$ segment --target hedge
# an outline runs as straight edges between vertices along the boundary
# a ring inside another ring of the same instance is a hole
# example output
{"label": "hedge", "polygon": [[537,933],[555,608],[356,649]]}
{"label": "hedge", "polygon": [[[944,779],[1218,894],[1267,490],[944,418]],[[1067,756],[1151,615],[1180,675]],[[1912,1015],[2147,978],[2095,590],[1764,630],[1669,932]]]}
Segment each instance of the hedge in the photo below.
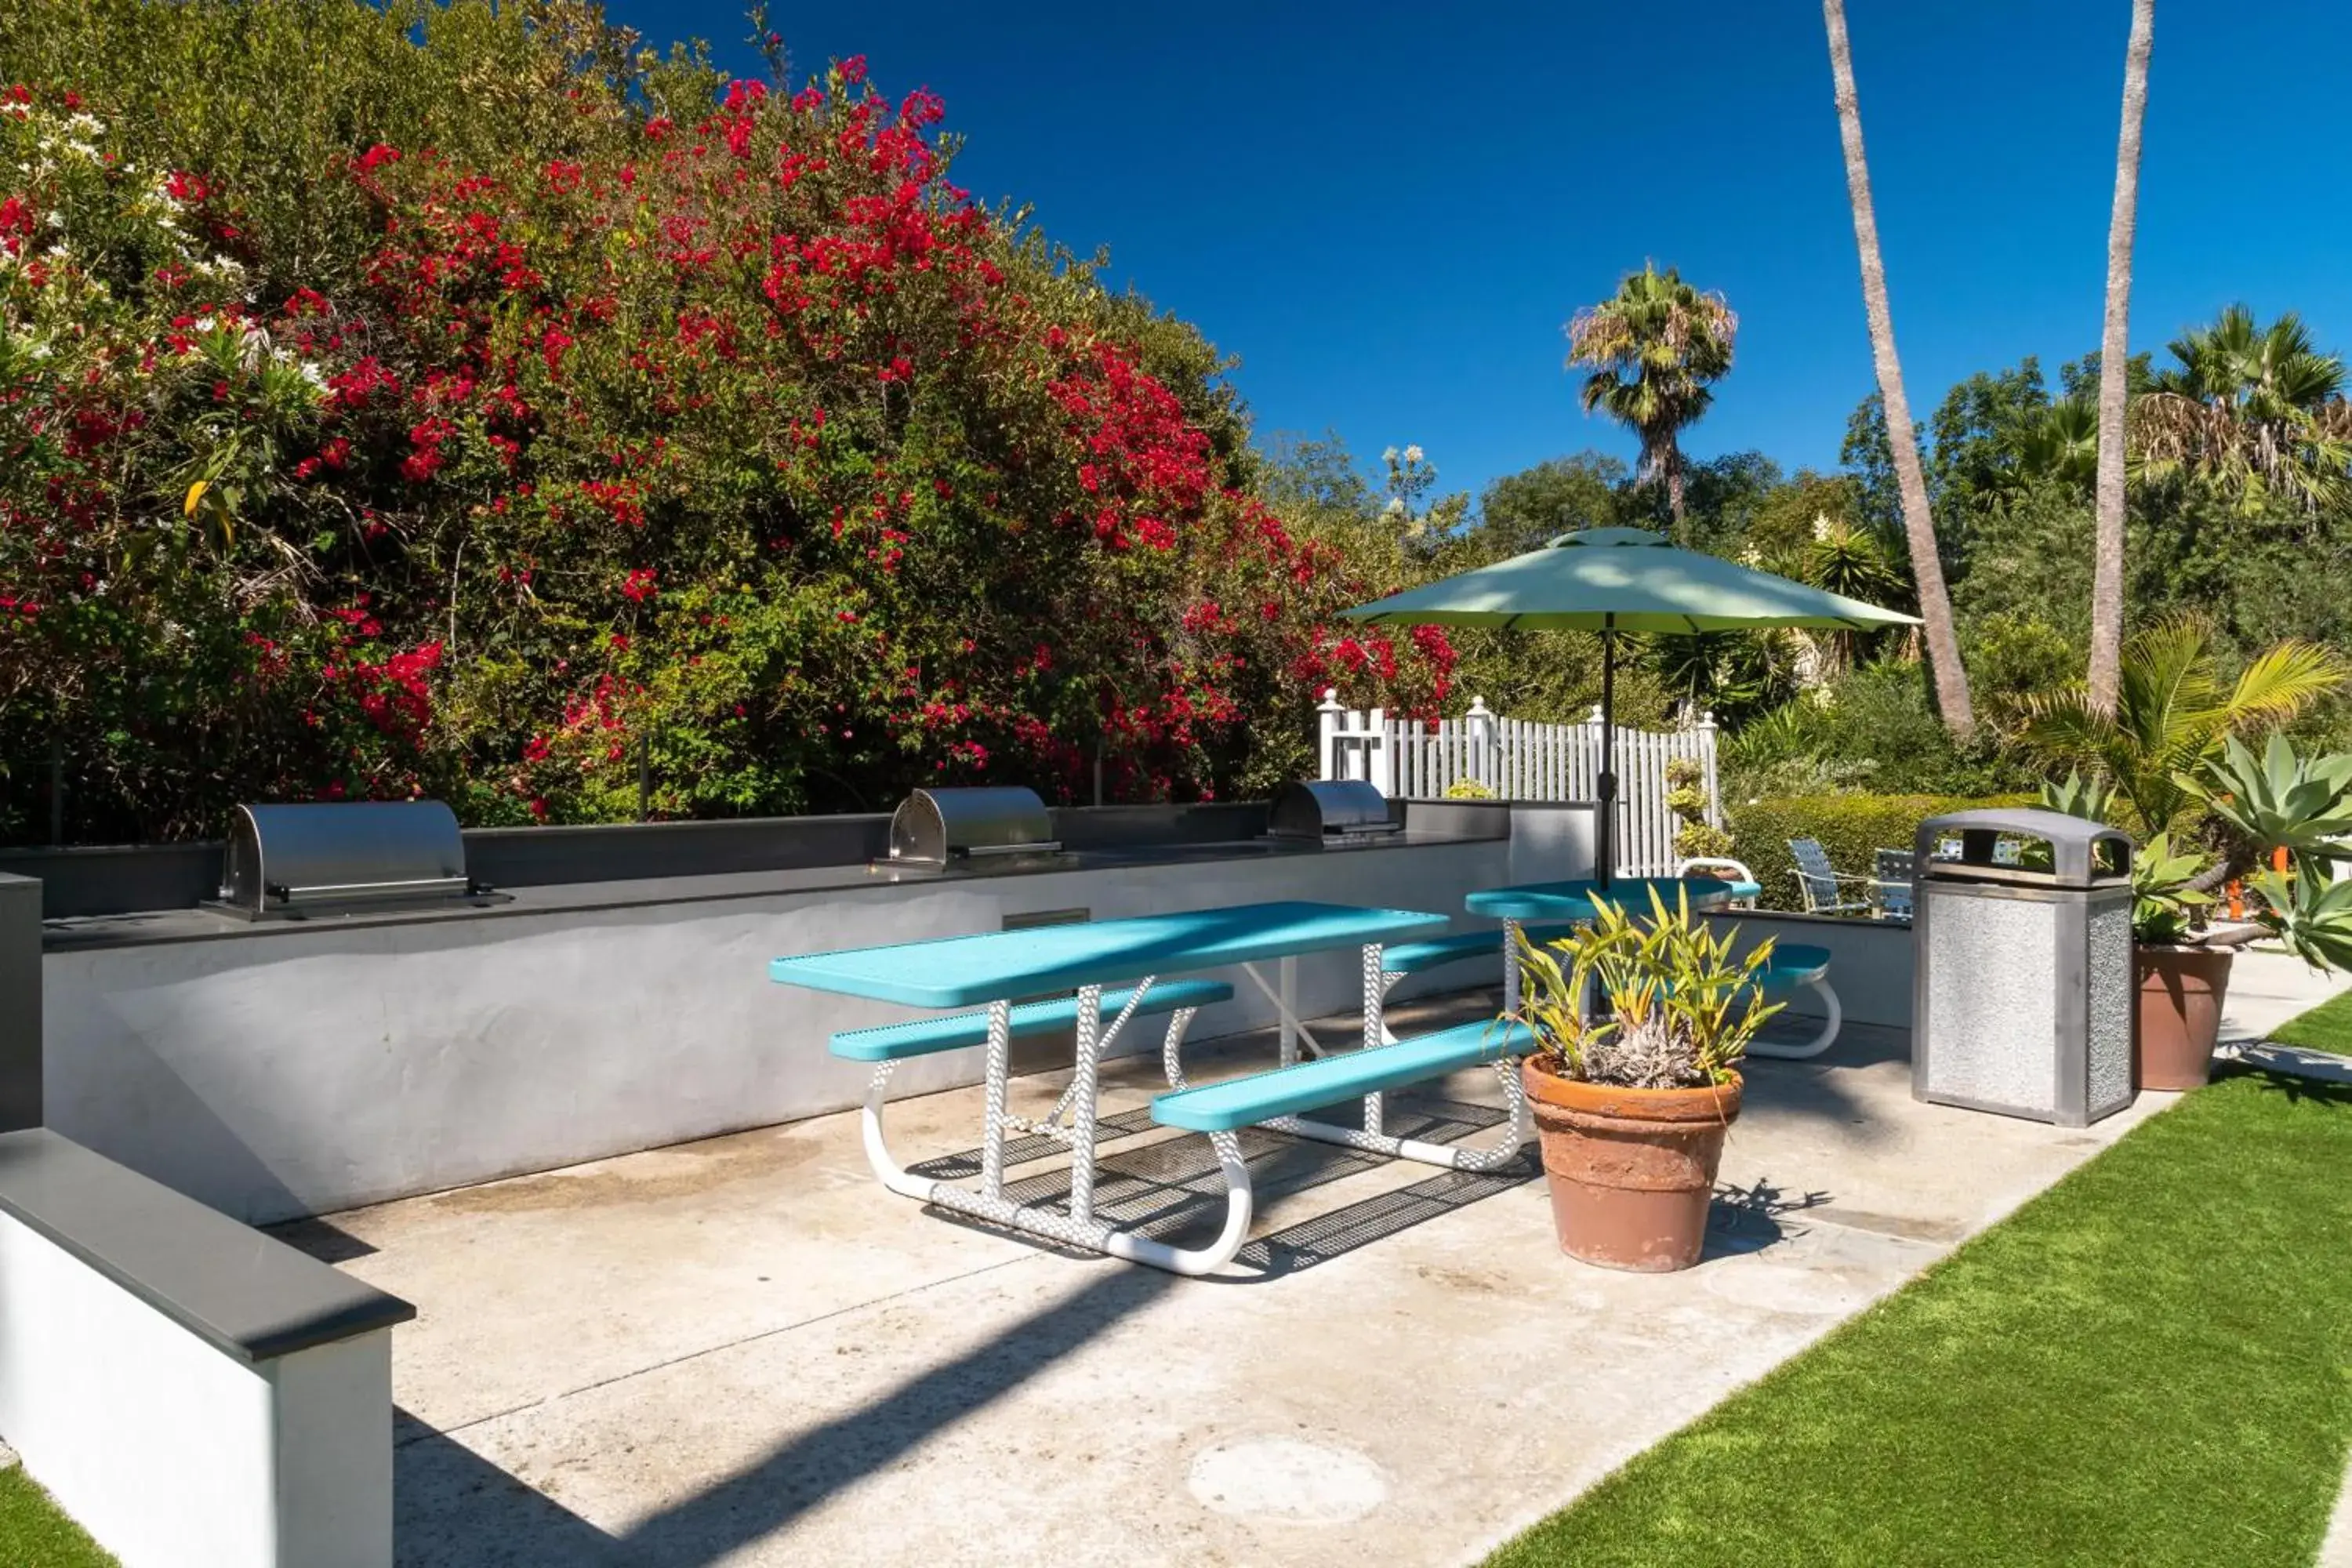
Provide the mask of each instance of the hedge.
{"label": "hedge", "polygon": [[2033,804],[2029,796],[1975,797],[1924,795],[1838,795],[1765,799],[1728,807],[1728,824],[1735,841],[1731,853],[1750,867],[1763,886],[1760,907],[1792,910],[1801,908],[1789,840],[1807,837],[1820,840],[1838,872],[1869,875],[1876,848],[1910,848],[1918,825],[1929,817],[1962,809]]}

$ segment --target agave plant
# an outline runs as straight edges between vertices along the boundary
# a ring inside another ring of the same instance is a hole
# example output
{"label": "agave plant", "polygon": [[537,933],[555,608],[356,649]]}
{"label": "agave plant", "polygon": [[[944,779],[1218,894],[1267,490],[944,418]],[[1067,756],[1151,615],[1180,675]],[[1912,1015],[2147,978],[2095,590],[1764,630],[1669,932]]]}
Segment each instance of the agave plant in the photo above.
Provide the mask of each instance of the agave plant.
{"label": "agave plant", "polygon": [[[1510,1017],[1530,1028],[1567,1078],[1633,1088],[1695,1087],[1727,1082],[1758,1030],[1781,1005],[1765,1001],[1757,981],[1772,951],[1769,938],[1743,958],[1733,957],[1738,929],[1717,931],[1691,910],[1686,890],[1680,889],[1671,910],[1653,886],[1648,918],[1636,918],[1613,900],[1596,899],[1594,921],[1547,947],[1519,936],[1523,984],[1521,1008]],[[1588,1017],[1583,1003],[1595,984],[1609,1005],[1607,1017]]]}
{"label": "agave plant", "polygon": [[2205,909],[2214,902],[2213,896],[2194,885],[2208,865],[2208,858],[2192,851],[2175,851],[2168,836],[2160,834],[2142,847],[2131,868],[2134,898],[2133,931],[2136,942],[2155,945],[2184,942]]}
{"label": "agave plant", "polygon": [[2352,752],[2301,758],[2284,736],[2273,734],[2261,759],[2232,737],[2222,758],[2208,765],[2201,776],[2183,779],[2184,786],[2219,817],[2260,850],[2287,849],[2306,877],[2338,852],[2337,842],[2352,835]]}
{"label": "agave plant", "polygon": [[2115,793],[2110,785],[2095,778],[2086,780],[2077,769],[2071,769],[2063,782],[2044,781],[2040,787],[2040,804],[2043,809],[2089,821],[2105,823],[2110,820]]}
{"label": "agave plant", "polygon": [[2287,949],[2315,968],[2352,971],[2352,881],[2334,881],[2316,867],[2309,873],[2291,877],[2266,870],[2250,879],[2252,887],[2268,909],[2263,922],[2271,928]]}

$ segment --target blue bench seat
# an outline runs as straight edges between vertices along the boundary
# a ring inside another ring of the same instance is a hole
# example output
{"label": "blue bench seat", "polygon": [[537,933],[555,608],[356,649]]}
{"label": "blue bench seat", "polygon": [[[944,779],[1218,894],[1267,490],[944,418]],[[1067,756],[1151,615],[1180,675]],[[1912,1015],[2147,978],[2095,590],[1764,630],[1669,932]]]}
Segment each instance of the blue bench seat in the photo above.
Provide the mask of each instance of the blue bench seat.
{"label": "blue bench seat", "polygon": [[1757,981],[1767,993],[1785,991],[1825,978],[1832,957],[1826,948],[1815,945],[1776,942]]}
{"label": "blue bench seat", "polygon": [[[1502,952],[1502,930],[1497,927],[1386,947],[1382,952],[1382,973],[1400,976],[1475,957],[1499,957]],[[1551,922],[1524,926],[1529,939],[1540,944],[1560,940],[1577,929],[1577,922]]]}
{"label": "blue bench seat", "polygon": [[[835,1033],[829,1039],[829,1052],[837,1057],[862,1062],[889,1061],[986,1044],[989,1016],[985,1009],[912,1020],[905,1023]],[[1233,985],[1221,982],[1190,980],[1152,984],[1136,1010],[1136,1016],[1160,1015],[1230,1000],[1234,995]],[[1077,998],[1069,997],[1021,1005],[1010,1009],[1011,1036],[1015,1038],[1074,1028],[1078,1017]],[[1105,1022],[1117,1016],[1135,992],[1131,987],[1103,991],[1098,1014]]]}
{"label": "blue bench seat", "polygon": [[1456,1069],[1527,1055],[1536,1047],[1534,1034],[1523,1025],[1475,1020],[1448,1029],[1374,1048],[1346,1051],[1287,1067],[1159,1096],[1152,1101],[1152,1119],[1162,1125],[1200,1132],[1225,1131],[1446,1075]]}

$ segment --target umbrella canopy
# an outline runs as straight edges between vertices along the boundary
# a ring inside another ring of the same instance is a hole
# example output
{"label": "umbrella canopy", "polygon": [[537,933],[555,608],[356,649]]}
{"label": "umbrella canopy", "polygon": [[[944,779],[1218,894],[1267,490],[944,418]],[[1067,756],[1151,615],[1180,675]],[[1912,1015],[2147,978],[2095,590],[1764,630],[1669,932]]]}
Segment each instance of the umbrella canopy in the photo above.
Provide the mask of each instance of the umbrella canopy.
{"label": "umbrella canopy", "polygon": [[1482,626],[1528,630],[1584,629],[1602,634],[1603,750],[1596,848],[1598,880],[1606,887],[1613,872],[1618,783],[1614,771],[1613,681],[1618,632],[1683,634],[1782,626],[1860,630],[1920,624],[1917,619],[1713,556],[1671,546],[1657,533],[1629,528],[1601,528],[1564,534],[1544,548],[1343,612],[1350,619],[1379,624]]}
{"label": "umbrella canopy", "polygon": [[1708,554],[1671,546],[1657,533],[1629,528],[1601,528],[1562,535],[1546,547],[1344,612],[1351,619],[1377,623],[1486,626],[1520,629],[1581,629],[1675,634],[1779,626],[1866,630],[1920,624],[1915,616],[1869,605]]}

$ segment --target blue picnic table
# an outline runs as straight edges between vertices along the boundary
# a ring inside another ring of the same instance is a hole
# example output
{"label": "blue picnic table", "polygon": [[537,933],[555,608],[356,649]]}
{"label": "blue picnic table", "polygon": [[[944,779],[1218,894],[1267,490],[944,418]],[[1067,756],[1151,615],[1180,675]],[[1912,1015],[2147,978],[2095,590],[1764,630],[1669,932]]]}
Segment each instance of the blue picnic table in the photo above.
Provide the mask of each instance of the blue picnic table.
{"label": "blue picnic table", "polygon": [[[1409,1041],[1391,1040],[1383,1025],[1381,952],[1386,943],[1436,932],[1445,915],[1291,900],[776,958],[769,967],[775,983],[929,1009],[982,1006],[982,1011],[835,1034],[829,1047],[837,1057],[875,1064],[863,1107],[866,1152],[877,1175],[890,1191],[1054,1239],[1183,1273],[1206,1273],[1228,1260],[1246,1236],[1250,1186],[1235,1132],[1258,1127],[1472,1170],[1515,1154],[1528,1134],[1515,1072],[1507,1078],[1513,1108],[1507,1148],[1474,1151],[1389,1136],[1380,1127],[1381,1092],[1481,1062],[1505,1068],[1533,1044],[1526,1030],[1480,1021]],[[1184,1249],[1103,1223],[1094,1213],[1099,1063],[1108,1045],[1133,1017],[1171,1014],[1161,1058],[1172,1090],[1153,1101],[1155,1121],[1210,1135],[1228,1187],[1228,1218],[1216,1244]],[[977,1188],[912,1174],[890,1155],[881,1127],[887,1082],[897,1061],[917,1054],[973,1046],[984,1047],[982,1151]],[[1236,967],[1275,1003],[1281,1024],[1281,1062],[1271,1071],[1195,1089],[1184,1081],[1179,1054],[1183,1034],[1198,1007],[1234,994],[1226,983],[1160,977]],[[1364,984],[1363,1049],[1326,1054],[1297,1014],[1295,959],[1303,954],[1349,947],[1362,950]],[[1076,1029],[1076,1072],[1059,1104],[1042,1121],[1015,1117],[1006,1109],[1011,1038],[1065,1028]],[[1066,1211],[1015,1203],[1004,1194],[1007,1134],[1016,1131],[1070,1148],[1072,1183]],[[1353,1129],[1309,1121],[1297,1111],[1362,1096],[1366,1125]],[[1016,1006],[1010,998],[1072,987],[1074,998]],[[1277,961],[1279,983],[1269,983],[1257,965]],[[1299,1040],[1315,1051],[1315,1060],[1297,1059]]]}

